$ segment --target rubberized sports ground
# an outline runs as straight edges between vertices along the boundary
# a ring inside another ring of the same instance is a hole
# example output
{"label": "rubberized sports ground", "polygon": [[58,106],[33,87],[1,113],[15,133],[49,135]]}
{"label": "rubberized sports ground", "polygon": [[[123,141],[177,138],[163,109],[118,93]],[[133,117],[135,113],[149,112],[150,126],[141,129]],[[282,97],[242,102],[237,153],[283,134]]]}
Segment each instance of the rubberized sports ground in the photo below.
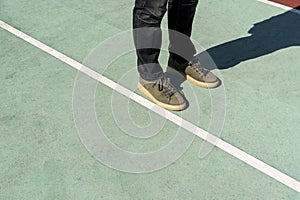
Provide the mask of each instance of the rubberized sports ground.
{"label": "rubberized sports ground", "polygon": [[[82,63],[87,62],[91,52],[105,41],[131,29],[131,17],[134,1],[82,0],[49,1],[27,0],[0,0],[0,20],[68,57],[58,59],[49,54],[54,51],[45,52],[4,29],[5,25],[1,21],[0,36],[0,86],[0,199],[172,199],[300,199],[300,155],[300,130],[299,126],[300,116],[299,96],[300,73],[299,69],[300,57],[300,16],[298,10],[288,11],[286,6],[293,7],[300,5],[300,1],[288,1],[288,5],[272,4],[268,1],[232,0],[217,1],[207,0],[200,1],[195,19],[192,38],[205,49],[218,68],[213,70],[220,75],[225,93],[226,111],[224,126],[217,137],[261,161],[264,165],[255,160],[250,160],[254,167],[238,158],[242,152],[233,151],[229,153],[224,151],[225,146],[211,148],[207,155],[200,159],[198,150],[206,144],[201,138],[196,137],[191,144],[176,161],[156,171],[145,173],[135,173],[123,172],[101,163],[82,140],[77,122],[74,104],[74,89],[79,76],[86,76],[82,72],[74,69],[74,61],[65,62],[70,58]],[[119,107],[115,108],[112,97],[119,99],[126,98],[114,93],[112,89],[93,79],[88,79],[94,83],[98,83],[95,95],[95,111],[98,121],[108,138],[122,149],[132,152],[144,152],[155,151],[161,148],[174,138],[178,132],[185,134],[185,138],[190,138],[193,134],[179,128],[178,125],[166,120],[163,127],[156,135],[147,139],[137,138],[126,135],[117,120],[126,120],[112,111],[118,111]],[[209,90],[194,87],[185,82],[182,85],[184,93],[189,87],[194,91],[200,111],[193,113],[194,100],[186,111],[173,113],[178,116],[190,113],[201,116],[195,124],[203,130],[208,130],[211,118],[211,94]],[[133,51],[117,57],[109,66],[102,66],[104,61],[98,65],[108,69],[102,74],[109,79],[118,82],[128,71],[135,71],[135,55]],[[165,119],[134,101],[129,101],[127,108],[135,127],[147,127],[151,122],[149,113],[157,119]],[[288,179],[280,181],[276,179],[277,175],[271,168],[285,174]],[[166,63],[167,53],[162,51],[160,63]],[[110,52],[101,51],[101,58]],[[167,27],[166,18],[161,26]],[[114,45],[123,42],[115,40]],[[162,161],[168,158],[161,156]]]}

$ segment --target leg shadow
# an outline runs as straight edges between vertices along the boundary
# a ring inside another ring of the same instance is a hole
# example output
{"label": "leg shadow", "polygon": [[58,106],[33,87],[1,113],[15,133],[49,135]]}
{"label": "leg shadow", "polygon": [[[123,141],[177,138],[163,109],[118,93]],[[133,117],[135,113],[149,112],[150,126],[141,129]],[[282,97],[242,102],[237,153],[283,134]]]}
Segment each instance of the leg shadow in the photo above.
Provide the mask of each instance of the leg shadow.
{"label": "leg shadow", "polygon": [[[289,11],[284,13],[270,18],[261,22],[257,23],[247,32],[252,35],[245,37],[241,38],[218,45],[198,54],[197,57],[205,67],[211,70],[216,68],[221,69],[227,69],[235,66],[241,62],[260,57],[282,49],[294,46],[300,46],[300,14],[294,13]],[[209,56],[213,61],[212,63],[208,58]]]}

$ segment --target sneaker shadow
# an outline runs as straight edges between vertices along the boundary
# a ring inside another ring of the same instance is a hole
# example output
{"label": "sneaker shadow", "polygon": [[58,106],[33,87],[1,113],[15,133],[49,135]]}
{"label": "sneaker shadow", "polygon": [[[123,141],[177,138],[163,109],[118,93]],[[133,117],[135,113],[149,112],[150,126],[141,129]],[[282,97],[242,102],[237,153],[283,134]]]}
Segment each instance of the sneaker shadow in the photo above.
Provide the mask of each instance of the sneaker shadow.
{"label": "sneaker shadow", "polygon": [[[245,37],[240,38],[215,46],[210,48],[205,51],[200,53],[196,56],[205,67],[210,70],[216,69],[227,69],[235,66],[244,61],[245,61],[263,56],[282,49],[294,46],[300,46],[300,15],[294,12],[288,11],[282,14],[278,15],[257,23],[247,32],[252,35]],[[296,9],[300,9],[299,5]]]}

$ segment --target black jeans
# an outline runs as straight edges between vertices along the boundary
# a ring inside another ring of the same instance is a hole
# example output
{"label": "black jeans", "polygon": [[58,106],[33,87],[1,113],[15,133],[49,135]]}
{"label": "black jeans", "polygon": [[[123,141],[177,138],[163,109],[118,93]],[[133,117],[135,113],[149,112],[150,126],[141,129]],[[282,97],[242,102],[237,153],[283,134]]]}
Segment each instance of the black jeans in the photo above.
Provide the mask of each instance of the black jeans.
{"label": "black jeans", "polygon": [[188,61],[192,59],[193,55],[196,53],[195,48],[190,39],[192,29],[192,25],[198,0],[135,0],[135,6],[133,12],[133,33],[135,44],[138,61],[137,60],[138,71],[143,79],[150,81],[160,79],[163,75],[163,71],[158,61],[162,40],[162,32],[160,28],[161,22],[167,10],[168,10],[168,21],[169,37],[170,41],[169,46],[169,51],[170,55],[168,65],[171,67],[179,69],[187,66]]}

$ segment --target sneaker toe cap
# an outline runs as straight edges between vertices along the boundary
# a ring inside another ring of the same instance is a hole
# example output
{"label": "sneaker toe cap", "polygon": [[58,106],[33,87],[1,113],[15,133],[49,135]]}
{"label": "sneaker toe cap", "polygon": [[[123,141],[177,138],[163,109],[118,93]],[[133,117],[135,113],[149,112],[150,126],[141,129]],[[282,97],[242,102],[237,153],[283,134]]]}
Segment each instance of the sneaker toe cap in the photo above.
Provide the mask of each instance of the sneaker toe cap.
{"label": "sneaker toe cap", "polygon": [[209,83],[213,83],[218,82],[218,78],[211,72],[208,72],[206,76],[205,77],[205,82]]}

